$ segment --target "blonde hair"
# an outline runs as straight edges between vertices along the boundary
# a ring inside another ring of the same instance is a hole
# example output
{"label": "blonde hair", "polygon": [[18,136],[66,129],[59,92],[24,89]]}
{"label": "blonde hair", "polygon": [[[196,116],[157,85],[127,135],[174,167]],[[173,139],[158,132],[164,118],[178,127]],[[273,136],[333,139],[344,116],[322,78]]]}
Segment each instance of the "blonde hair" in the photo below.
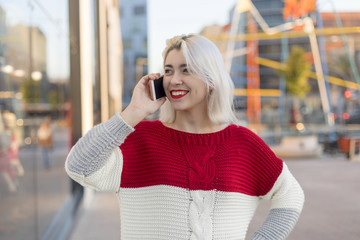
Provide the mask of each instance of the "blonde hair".
{"label": "blonde hair", "polygon": [[[233,97],[234,85],[227,70],[221,54],[216,45],[206,38],[199,35],[191,34],[189,35],[182,35],[173,37],[167,41],[167,45],[163,53],[163,58],[164,64],[170,51],[175,50],[181,51],[185,58],[189,72],[203,80],[208,85],[208,112],[210,120],[216,123],[236,123],[237,121],[234,113],[233,102]],[[170,123],[175,121],[175,112],[168,100],[167,100],[160,110],[160,121]]]}

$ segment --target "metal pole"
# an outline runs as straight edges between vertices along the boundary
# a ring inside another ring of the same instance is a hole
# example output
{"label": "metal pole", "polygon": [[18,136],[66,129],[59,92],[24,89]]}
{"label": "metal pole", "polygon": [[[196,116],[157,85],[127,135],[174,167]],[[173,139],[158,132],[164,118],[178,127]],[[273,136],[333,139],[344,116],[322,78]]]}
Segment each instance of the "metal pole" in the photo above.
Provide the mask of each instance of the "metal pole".
{"label": "metal pole", "polygon": [[[330,85],[328,79],[328,72],[327,59],[325,47],[324,37],[323,35],[319,35],[318,39],[319,43],[320,55],[320,59],[324,75],[325,87],[328,94],[327,96],[329,104],[329,110],[330,114],[334,113],[333,112],[330,95]],[[333,116],[331,116],[331,120],[333,123],[330,127],[329,132],[329,141],[331,142],[335,142],[337,138],[336,135],[335,131],[334,126],[334,120]],[[318,29],[323,29],[323,24],[320,12],[316,10],[317,18]]]}
{"label": "metal pole", "polygon": [[[278,101],[278,107],[279,105],[278,111],[279,123],[280,125],[284,125],[284,122],[285,118],[280,116],[284,116],[285,111],[285,107],[286,87],[286,81],[284,77],[280,77],[280,80],[279,89],[281,93],[281,94]],[[285,37],[281,39],[281,58],[282,62],[285,62],[288,57],[289,48],[288,43],[288,38]]]}
{"label": "metal pole", "polygon": [[313,53],[314,63],[318,80],[318,85],[320,93],[320,96],[324,113],[325,115],[325,119],[328,125],[330,126],[334,125],[334,121],[333,116],[330,111],[330,105],[328,99],[328,94],[326,88],[320,56],[319,49],[315,32],[314,31],[314,26],[312,21],[309,17],[304,19],[306,31],[308,32],[312,53]]}

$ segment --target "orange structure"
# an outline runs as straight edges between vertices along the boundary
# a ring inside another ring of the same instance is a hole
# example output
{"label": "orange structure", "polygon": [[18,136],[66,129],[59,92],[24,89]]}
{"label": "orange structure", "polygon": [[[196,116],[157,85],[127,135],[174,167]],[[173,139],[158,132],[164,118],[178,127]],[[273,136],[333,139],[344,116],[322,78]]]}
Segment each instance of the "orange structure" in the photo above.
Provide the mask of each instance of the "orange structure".
{"label": "orange structure", "polygon": [[316,8],[316,0],[285,0],[285,4],[283,12],[283,16],[285,20],[292,19],[290,18],[297,19],[305,16],[310,12],[314,12]]}
{"label": "orange structure", "polygon": [[[258,57],[258,41],[259,40],[255,39],[247,42],[247,68],[248,66],[247,75],[247,91],[249,92],[260,91],[260,85],[259,66],[256,60]],[[260,94],[247,94],[247,107],[248,119],[249,123],[259,124],[261,121],[261,98]],[[249,34],[256,34],[258,30],[257,24],[250,13],[248,13],[248,23],[247,30]]]}

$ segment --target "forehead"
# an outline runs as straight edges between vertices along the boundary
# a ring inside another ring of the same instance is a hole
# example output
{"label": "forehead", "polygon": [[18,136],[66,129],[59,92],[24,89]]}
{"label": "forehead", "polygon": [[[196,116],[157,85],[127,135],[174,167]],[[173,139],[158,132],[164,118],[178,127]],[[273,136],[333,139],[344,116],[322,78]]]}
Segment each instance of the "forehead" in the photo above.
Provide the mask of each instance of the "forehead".
{"label": "forehead", "polygon": [[165,60],[165,66],[171,66],[173,67],[186,65],[186,60],[182,52],[182,51],[174,49],[169,52]]}

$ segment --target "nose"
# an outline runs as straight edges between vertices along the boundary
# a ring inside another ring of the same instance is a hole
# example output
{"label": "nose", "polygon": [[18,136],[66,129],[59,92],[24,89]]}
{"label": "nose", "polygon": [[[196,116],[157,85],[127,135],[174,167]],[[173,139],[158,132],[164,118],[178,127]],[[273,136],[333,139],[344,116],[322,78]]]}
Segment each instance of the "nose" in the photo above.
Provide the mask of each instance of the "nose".
{"label": "nose", "polygon": [[171,84],[176,85],[181,85],[183,83],[181,79],[181,75],[179,74],[174,74],[171,79]]}

